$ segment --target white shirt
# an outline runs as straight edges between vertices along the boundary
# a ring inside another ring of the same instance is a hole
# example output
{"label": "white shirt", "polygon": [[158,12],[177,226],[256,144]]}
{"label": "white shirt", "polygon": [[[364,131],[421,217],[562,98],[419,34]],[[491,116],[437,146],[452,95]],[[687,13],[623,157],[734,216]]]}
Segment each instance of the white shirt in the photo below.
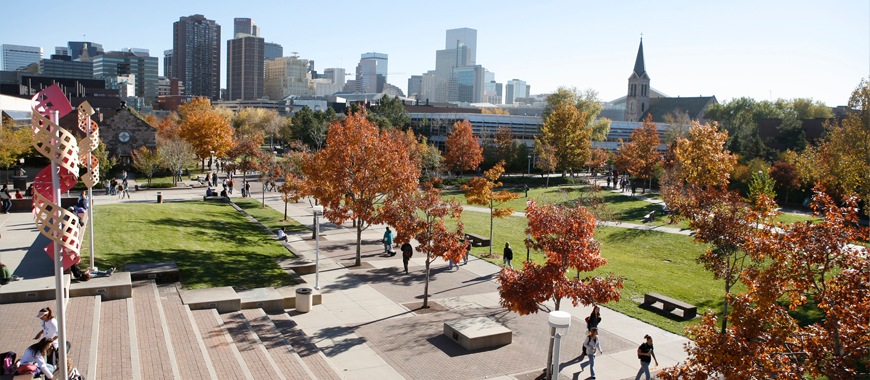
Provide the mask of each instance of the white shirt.
{"label": "white shirt", "polygon": [[[53,318],[48,321],[42,321],[43,333],[43,338],[53,339],[58,336],[57,318]],[[56,339],[51,345],[56,349],[58,348],[58,343]]]}
{"label": "white shirt", "polygon": [[597,353],[603,353],[600,347],[600,340],[596,337],[597,338],[590,337],[592,336],[587,336],[584,341],[584,345],[586,348],[587,355],[593,355]]}
{"label": "white shirt", "polygon": [[27,349],[22,356],[20,360],[22,365],[32,363],[36,365],[43,374],[45,374],[46,378],[51,379],[53,374],[51,373],[46,365],[46,361],[41,352],[35,351],[37,350]]}
{"label": "white shirt", "polygon": [[277,233],[278,239],[282,239],[286,237],[286,235],[284,231],[279,229]]}

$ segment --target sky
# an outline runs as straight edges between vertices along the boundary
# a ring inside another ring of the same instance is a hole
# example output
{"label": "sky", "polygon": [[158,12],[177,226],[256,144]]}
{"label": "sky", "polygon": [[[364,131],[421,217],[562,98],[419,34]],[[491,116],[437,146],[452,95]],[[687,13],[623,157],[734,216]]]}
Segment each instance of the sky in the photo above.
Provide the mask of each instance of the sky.
{"label": "sky", "polygon": [[353,73],[362,53],[376,52],[389,54],[389,83],[407,91],[407,78],[435,69],[435,51],[445,48],[445,30],[466,27],[478,30],[477,63],[493,73],[500,84],[512,79],[526,80],[533,94],[549,93],[561,86],[595,89],[604,102],[626,95],[627,81],[633,67],[642,33],[646,67],[653,88],[671,96],[716,96],[720,102],[744,96],[761,100],[783,98],[812,98],[830,106],[845,105],[853,89],[870,74],[870,1],[561,1],[378,1],[165,1],[161,0],[130,2],[106,1],[65,2],[49,1],[36,6],[31,2],[0,0],[0,43],[43,47],[46,58],[69,41],[91,41],[102,44],[107,51],[131,47],[150,49],[151,55],[160,58],[161,76],[163,51],[172,48],[172,24],[181,17],[200,13],[222,26],[221,84],[226,84],[226,40],[232,38],[234,17],[253,18],[266,41],[282,44],[285,57],[296,51],[300,58],[314,60],[316,71],[339,66]]}

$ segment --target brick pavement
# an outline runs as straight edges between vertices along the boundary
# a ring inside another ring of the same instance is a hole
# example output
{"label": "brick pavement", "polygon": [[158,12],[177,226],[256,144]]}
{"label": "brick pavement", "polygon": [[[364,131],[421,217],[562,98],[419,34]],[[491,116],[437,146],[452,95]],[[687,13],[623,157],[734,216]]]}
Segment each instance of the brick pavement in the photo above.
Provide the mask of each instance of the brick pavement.
{"label": "brick pavement", "polygon": [[173,372],[166,343],[166,338],[159,312],[155,295],[155,286],[152,280],[133,282],[132,295],[136,315],[135,317],[140,363],[144,363],[141,369],[143,380],[168,380],[173,379]]}
{"label": "brick pavement", "polygon": [[296,327],[296,323],[285,313],[272,313],[268,316],[273,322],[288,342],[292,345],[294,349],[311,371],[314,373],[318,380],[340,380],[341,378],[326,361],[315,346],[310,342],[302,331]]}
{"label": "brick pavement", "polygon": [[[332,259],[336,262],[348,266],[353,265],[356,258],[356,239],[350,240],[330,241],[328,236],[320,242],[320,250],[321,254]],[[394,257],[386,257],[383,253],[383,245],[379,240],[363,239],[361,245],[361,251],[360,255],[362,261],[369,261],[387,259],[395,259],[398,255]],[[315,248],[315,241],[311,240],[304,241],[313,248]]]}
{"label": "brick pavement", "polygon": [[203,310],[193,310],[192,313],[200,332],[216,372],[220,375],[221,379],[234,380],[244,380],[246,377],[230,346],[231,342],[227,340],[223,329],[214,310],[210,309]]}
{"label": "brick pavement", "polygon": [[300,358],[296,356],[294,351],[278,330],[274,326],[271,321],[262,309],[248,309],[241,312],[281,370],[287,379],[306,379],[311,378],[304,368]]}
{"label": "brick pavement", "polygon": [[[395,267],[381,268],[366,270],[355,270],[351,273],[362,281],[393,301],[401,304],[410,302],[421,301],[423,297],[425,274],[425,266],[411,266],[407,275],[401,268]],[[430,270],[429,298],[443,298],[488,293],[497,291],[497,284],[491,281],[493,276],[479,276],[465,270],[448,270],[446,266],[433,264]]]}
{"label": "brick pavement", "polygon": [[118,300],[106,301],[101,304],[100,326],[98,358],[96,380],[105,379],[132,379],[132,365],[128,317],[127,298]]}
{"label": "brick pavement", "polygon": [[254,378],[264,380],[277,378],[277,374],[261,350],[253,335],[245,324],[244,318],[240,312],[225,313],[221,315],[226,327]]}
{"label": "brick pavement", "polygon": [[168,285],[157,285],[170,336],[180,373],[181,379],[205,379],[211,376],[196,337],[185,307],[182,303],[175,284]]}
{"label": "brick pavement", "polygon": [[67,309],[68,323],[67,321],[68,340],[71,344],[71,349],[69,355],[71,361],[74,367],[78,368],[80,373],[86,373],[89,365],[94,313],[94,306],[95,302],[100,302],[99,297],[75,297],[70,299]]}

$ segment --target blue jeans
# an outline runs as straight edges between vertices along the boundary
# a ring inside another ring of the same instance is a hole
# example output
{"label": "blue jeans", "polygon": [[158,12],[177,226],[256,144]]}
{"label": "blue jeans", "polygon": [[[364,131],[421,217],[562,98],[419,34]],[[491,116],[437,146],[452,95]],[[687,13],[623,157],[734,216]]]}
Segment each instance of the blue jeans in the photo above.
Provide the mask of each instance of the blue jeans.
{"label": "blue jeans", "polygon": [[589,362],[589,366],[591,377],[596,377],[594,369],[595,357],[595,355],[593,354],[588,354]]}
{"label": "blue jeans", "polygon": [[642,361],[641,363],[641,367],[638,372],[636,377],[635,380],[640,380],[642,374],[646,373],[646,380],[650,380],[650,373],[649,368],[650,362],[646,362]]}
{"label": "blue jeans", "polygon": [[511,260],[507,259],[503,259],[504,264],[503,265],[505,268],[510,267],[512,269],[513,269],[512,265]]}

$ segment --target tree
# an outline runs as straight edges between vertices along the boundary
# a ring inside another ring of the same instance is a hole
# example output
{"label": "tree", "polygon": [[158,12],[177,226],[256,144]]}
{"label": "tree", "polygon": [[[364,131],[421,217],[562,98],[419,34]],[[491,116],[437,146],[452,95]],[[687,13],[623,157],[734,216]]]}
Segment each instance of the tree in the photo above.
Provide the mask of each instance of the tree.
{"label": "tree", "polygon": [[675,109],[674,112],[666,113],[663,117],[664,123],[669,125],[670,127],[665,133],[663,143],[669,143],[679,138],[685,138],[689,137],[689,127],[691,126],[692,120],[686,111]]}
{"label": "tree", "polygon": [[630,174],[636,177],[650,180],[650,188],[651,186],[651,179],[657,165],[661,160],[661,156],[658,151],[661,142],[658,136],[658,131],[656,125],[652,120],[652,115],[648,115],[642,126],[634,130],[630,136],[631,141],[622,145],[617,158],[617,166],[624,168]]}
{"label": "tree", "polygon": [[403,101],[397,96],[391,99],[389,95],[385,95],[380,99],[378,103],[374,108],[373,115],[380,117],[385,118],[393,128],[403,129],[410,125],[410,115],[405,109]]}
{"label": "tree", "polygon": [[226,153],[229,160],[237,165],[235,168],[241,171],[245,186],[247,185],[247,178],[246,174],[250,171],[256,170],[260,168],[260,164],[263,159],[263,153],[260,147],[262,140],[260,136],[256,134],[250,137],[242,137],[236,140],[234,146]]}
{"label": "tree", "polygon": [[326,147],[310,156],[305,162],[303,172],[309,177],[310,193],[326,206],[325,217],[332,222],[339,225],[350,219],[355,220],[357,229],[357,248],[355,265],[361,265],[361,234],[368,226],[389,221],[384,219],[381,212],[384,202],[414,190],[419,176],[419,170],[409,156],[401,140],[389,131],[382,131],[373,123],[367,120],[364,111],[330,124]]}
{"label": "tree", "polygon": [[605,141],[610,127],[611,120],[606,118],[597,118],[603,108],[602,102],[598,97],[598,92],[590,88],[583,91],[579,90],[575,87],[560,86],[555,93],[551,94],[547,97],[547,103],[542,113],[542,117],[545,121],[556,110],[563,101],[567,101],[573,104],[580,113],[585,113],[584,121],[584,125],[592,129],[591,139],[598,141]]}
{"label": "tree", "polygon": [[475,169],[483,160],[482,153],[482,149],[478,142],[478,138],[473,136],[471,125],[467,120],[457,121],[453,126],[453,130],[446,140],[446,150],[443,157],[446,170],[457,172],[457,174],[462,171]]}
{"label": "tree", "polygon": [[[413,238],[420,244],[415,248],[426,255],[425,268],[425,282],[422,308],[428,308],[428,296],[430,273],[430,265],[438,258],[457,262],[463,258],[467,251],[470,242],[464,241],[464,232],[461,220],[462,207],[453,197],[448,201],[443,198],[440,190],[432,188],[431,183],[425,183],[421,189],[400,195],[386,206],[384,212],[388,219],[392,220],[397,232],[396,242],[401,243],[409,242]],[[456,219],[457,229],[448,228],[445,224],[446,219]]]}
{"label": "tree", "polygon": [[105,179],[109,174],[111,170],[117,163],[116,157],[110,157],[105,143],[100,142],[97,148],[92,152],[92,156],[96,157],[99,162],[99,170],[101,179]]}
{"label": "tree", "polygon": [[770,167],[770,175],[776,186],[780,187],[781,191],[785,193],[785,198],[784,202],[788,204],[788,199],[790,190],[799,188],[800,184],[795,167],[789,163],[784,161],[777,161]]}
{"label": "tree", "polygon": [[[658,374],[664,379],[705,379],[713,377],[748,379],[789,379],[800,380],[808,378],[851,379],[860,378],[859,372],[866,372],[870,350],[870,326],[866,323],[870,312],[870,288],[866,286],[870,265],[864,248],[849,243],[868,239],[868,228],[857,226],[857,198],[847,197],[843,207],[837,207],[829,196],[818,192],[814,198],[815,215],[824,215],[824,221],[814,223],[804,222],[787,225],[778,223],[772,228],[750,230],[752,243],[745,246],[755,256],[765,258],[767,264],[744,272],[743,281],[747,290],[730,298],[735,309],[729,317],[731,324],[723,334],[716,327],[716,315],[709,314],[699,323],[688,330],[695,344],[685,347],[689,355],[687,361]],[[788,312],[813,301],[823,315],[823,319],[801,323]]]}
{"label": "tree", "polygon": [[33,132],[28,128],[20,127],[16,129],[11,120],[11,118],[7,118],[0,126],[0,164],[6,169],[8,178],[8,171],[9,167],[17,163],[20,158],[32,150]]}
{"label": "tree", "polygon": [[284,120],[279,116],[277,111],[268,109],[247,107],[240,110],[232,119],[232,123],[236,131],[236,136],[250,138],[256,136],[262,137],[267,136],[271,137],[278,132]]}
{"label": "tree", "polygon": [[[506,191],[497,192],[493,192],[492,189],[504,185],[500,182],[496,182],[504,171],[503,166],[505,162],[501,161],[492,168],[484,173],[484,177],[474,177],[466,184],[461,187],[466,193],[467,202],[472,205],[479,205],[488,206],[490,210],[490,241],[492,241],[493,235],[493,218],[503,218],[509,216],[513,213],[513,208],[497,208],[496,206],[520,197],[519,194]],[[490,244],[489,251],[489,255],[492,256],[492,244]]]}
{"label": "tree", "polygon": [[540,136],[534,138],[536,145],[548,145],[553,147],[558,162],[557,167],[563,169],[563,177],[565,170],[571,170],[582,167],[588,161],[591,154],[591,136],[593,131],[587,125],[587,114],[579,111],[575,105],[568,100],[564,100],[554,109],[544,121]]}
{"label": "tree", "polygon": [[503,161],[509,164],[514,161],[516,157],[516,153],[514,149],[514,137],[510,128],[511,127],[499,127],[495,136],[496,152],[496,156],[499,161]]}
{"label": "tree", "polygon": [[599,147],[593,149],[589,160],[586,164],[590,169],[591,172],[595,173],[605,168],[609,159],[610,159],[610,154],[605,150]]}
{"label": "tree", "polygon": [[499,108],[482,108],[481,110],[481,114],[505,115],[510,115],[509,111],[505,109]]}
{"label": "tree", "polygon": [[296,113],[293,117],[290,128],[294,137],[300,140],[307,144],[313,150],[321,150],[327,138],[327,131],[330,124],[337,119],[337,116],[331,107],[325,112],[320,110],[314,112],[306,106]]}
{"label": "tree", "polygon": [[278,162],[279,171],[277,170],[276,176],[284,176],[284,183],[277,188],[281,194],[281,198],[285,205],[283,221],[289,221],[287,215],[288,202],[297,202],[302,198],[308,194],[308,183],[303,172],[304,163],[308,160],[309,151],[307,146],[300,141],[296,141],[291,144],[291,151],[285,154],[284,159]]}
{"label": "tree", "polygon": [[233,140],[234,130],[227,118],[212,108],[209,99],[200,96],[179,107],[182,118],[179,135],[193,146],[197,156],[202,162],[205,171],[205,159],[213,155],[221,156],[233,147]]}
{"label": "tree", "polygon": [[171,137],[169,138],[158,138],[157,143],[157,153],[164,167],[170,170],[173,175],[173,184],[177,185],[177,178],[181,173],[182,169],[195,163],[197,157],[194,147],[187,141],[179,137]]}
{"label": "tree", "polygon": [[[503,268],[498,276],[500,301],[501,306],[522,315],[549,310],[543,303],[552,299],[555,310],[559,310],[563,298],[569,298],[574,306],[581,304],[588,305],[595,303],[602,304],[621,299],[619,289],[623,288],[623,279],[610,274],[606,276],[588,276],[581,278],[581,273],[592,271],[607,264],[607,260],[600,255],[600,243],[593,238],[596,220],[593,214],[582,206],[571,207],[549,204],[538,206],[536,200],[531,200],[525,211],[529,221],[526,231],[532,238],[525,241],[528,248],[543,251],[547,261],[542,265],[531,261],[526,261],[521,272]],[[568,278],[567,273],[571,270],[577,271],[575,278]],[[551,360],[553,347],[551,338],[548,364]]]}
{"label": "tree", "polygon": [[149,185],[150,185],[154,172],[160,167],[161,161],[159,156],[156,151],[149,150],[147,147],[143,146],[138,149],[132,151],[133,165],[134,168],[147,176]]}
{"label": "tree", "polygon": [[432,178],[437,170],[441,165],[441,156],[440,151],[436,147],[429,145],[426,137],[422,136],[418,136],[409,129],[398,133],[396,135],[406,147],[410,158],[417,166],[422,173]]}
{"label": "tree", "polygon": [[545,143],[543,144],[538,144],[536,140],[535,150],[536,154],[535,166],[542,170],[542,174],[547,173],[546,188],[548,188],[549,174],[556,169],[558,163],[554,146]]}
{"label": "tree", "polygon": [[752,173],[752,178],[749,184],[749,199],[752,203],[757,204],[759,203],[762,195],[774,200],[776,194],[774,189],[775,181],[769,176],[768,171],[770,170],[760,170]]}

